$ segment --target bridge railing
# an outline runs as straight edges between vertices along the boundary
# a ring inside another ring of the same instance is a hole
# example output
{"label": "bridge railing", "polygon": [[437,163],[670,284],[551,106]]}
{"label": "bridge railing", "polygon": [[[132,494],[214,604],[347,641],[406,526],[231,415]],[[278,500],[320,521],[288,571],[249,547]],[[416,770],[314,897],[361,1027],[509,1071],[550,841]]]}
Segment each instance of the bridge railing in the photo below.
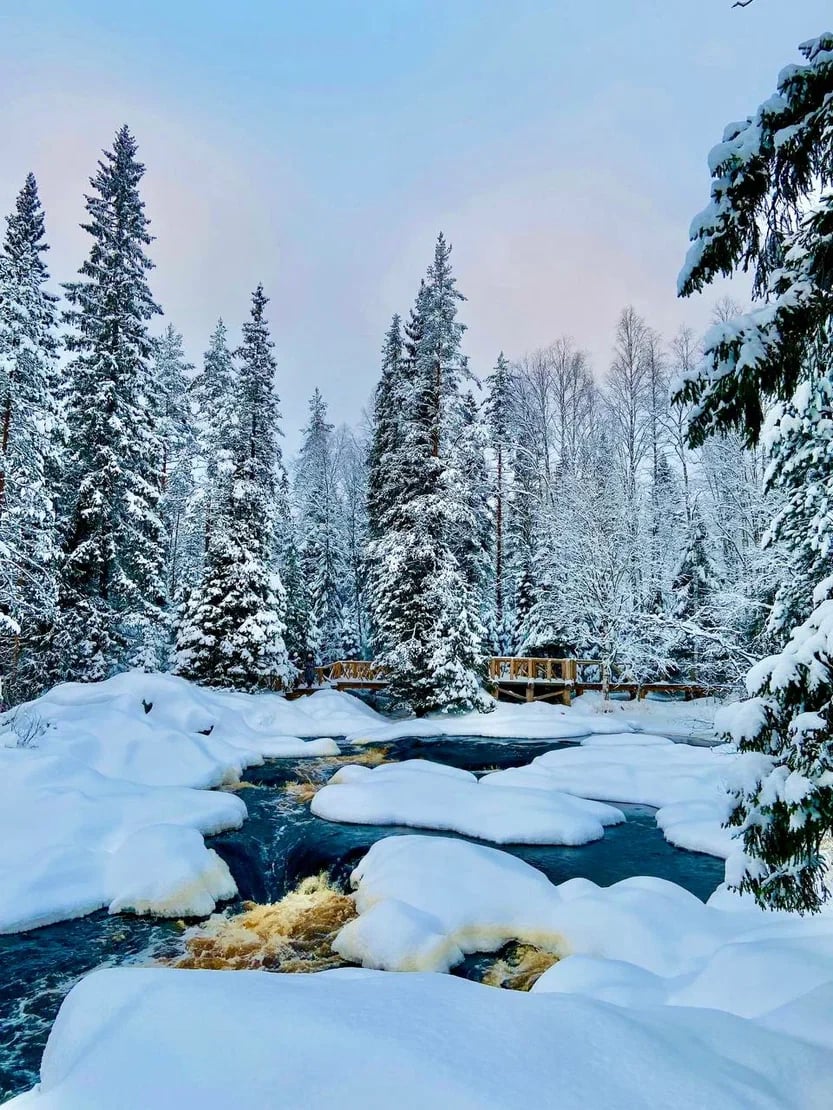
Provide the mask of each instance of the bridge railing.
{"label": "bridge railing", "polygon": [[491,657],[488,662],[489,678],[493,681],[514,681],[568,683],[574,682],[576,677],[576,660],[538,657]]}
{"label": "bridge railing", "polygon": [[384,680],[384,670],[372,661],[360,660],[340,660],[316,668],[318,682],[336,681],[371,682]]}

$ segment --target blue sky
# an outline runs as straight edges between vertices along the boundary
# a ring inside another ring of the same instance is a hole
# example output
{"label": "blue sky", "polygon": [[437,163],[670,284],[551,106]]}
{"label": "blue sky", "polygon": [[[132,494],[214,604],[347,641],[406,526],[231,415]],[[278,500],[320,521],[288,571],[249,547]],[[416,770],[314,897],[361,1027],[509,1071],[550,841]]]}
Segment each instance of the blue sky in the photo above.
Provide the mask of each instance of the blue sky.
{"label": "blue sky", "polygon": [[323,389],[335,420],[357,420],[375,382],[382,333],[393,311],[407,311],[440,228],[453,243],[472,367],[485,374],[501,347],[512,357],[567,333],[589,350],[597,374],[606,370],[618,310],[631,302],[668,336],[684,321],[701,327],[717,294],[696,305],[675,301],[675,278],[686,248],[688,223],[707,200],[706,155],[728,121],[743,117],[773,90],[779,68],[797,59],[796,44],[833,24],[828,4],[817,0],[757,0],[746,10],[732,10],[730,0],[514,0],[378,0],[374,3],[159,0],[43,0],[26,5],[0,4],[0,209],[6,212],[30,167],[41,182],[56,278],[70,279],[85,255],[82,196],[99,151],[123,120],[132,126],[148,169],[145,194],[155,234],[153,290],[197,359],[219,314],[236,330],[247,310],[248,292],[261,279],[270,295],[288,445],[293,448],[314,385]]}

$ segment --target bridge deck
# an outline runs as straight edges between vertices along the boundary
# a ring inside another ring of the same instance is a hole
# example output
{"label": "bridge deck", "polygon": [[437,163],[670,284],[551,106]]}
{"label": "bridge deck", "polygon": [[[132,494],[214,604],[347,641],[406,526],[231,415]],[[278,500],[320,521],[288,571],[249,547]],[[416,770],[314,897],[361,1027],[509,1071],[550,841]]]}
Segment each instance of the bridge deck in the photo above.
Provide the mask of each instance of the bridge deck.
{"label": "bridge deck", "polygon": [[[559,701],[569,705],[573,697],[588,691],[602,691],[604,686],[601,680],[602,663],[598,660],[576,659],[554,659],[538,657],[492,657],[488,659],[488,684],[499,698],[516,701]],[[372,661],[340,660],[316,669],[318,685],[344,690],[381,690],[388,684],[383,670]],[[702,683],[640,682],[617,679],[608,683],[608,691],[618,694],[626,693],[638,700],[650,694],[682,695],[685,700],[709,695],[713,690]]]}

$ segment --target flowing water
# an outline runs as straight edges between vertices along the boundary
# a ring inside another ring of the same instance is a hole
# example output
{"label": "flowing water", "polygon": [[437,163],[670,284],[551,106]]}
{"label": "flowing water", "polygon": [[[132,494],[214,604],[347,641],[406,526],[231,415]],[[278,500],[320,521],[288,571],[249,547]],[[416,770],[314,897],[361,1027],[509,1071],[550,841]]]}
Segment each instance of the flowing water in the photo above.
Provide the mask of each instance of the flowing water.
{"label": "flowing water", "polygon": [[[43,1047],[63,997],[78,978],[94,968],[175,958],[183,952],[183,923],[122,915],[112,916],[103,911],[80,919],[0,938],[0,1100],[35,1083]],[[210,843],[227,862],[237,883],[241,901],[276,902],[305,879],[327,871],[333,884],[345,889],[352,868],[378,838],[422,831],[409,828],[333,824],[312,816],[300,793],[287,791],[288,783],[323,783],[338,763],[334,759],[274,760],[246,772],[247,785],[239,790],[250,814],[242,828],[210,839]],[[670,847],[656,826],[651,808],[621,805],[628,821],[607,829],[603,839],[578,848],[554,846],[501,846],[544,872],[555,883],[581,875],[605,886],[635,874],[653,875],[676,882],[705,900],[723,879],[723,861]],[[542,752],[567,745],[549,742],[467,739],[402,740],[386,747],[387,759],[425,758],[475,771],[523,765]],[[481,978],[488,961],[474,956],[460,973]],[[367,758],[366,748],[352,754]]]}

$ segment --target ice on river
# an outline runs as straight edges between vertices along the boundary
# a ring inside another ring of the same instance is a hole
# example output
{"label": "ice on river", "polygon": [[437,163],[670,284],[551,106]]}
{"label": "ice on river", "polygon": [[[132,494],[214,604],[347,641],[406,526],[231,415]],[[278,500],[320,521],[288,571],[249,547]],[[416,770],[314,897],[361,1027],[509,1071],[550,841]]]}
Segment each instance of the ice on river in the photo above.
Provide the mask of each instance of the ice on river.
{"label": "ice on river", "polygon": [[497,843],[581,845],[603,837],[604,827],[624,822],[624,814],[614,807],[550,790],[507,787],[485,790],[472,773],[419,759],[374,767],[350,765],[340,769],[314,797],[311,808],[315,815],[333,821],[379,825],[402,825],[453,832]]}

